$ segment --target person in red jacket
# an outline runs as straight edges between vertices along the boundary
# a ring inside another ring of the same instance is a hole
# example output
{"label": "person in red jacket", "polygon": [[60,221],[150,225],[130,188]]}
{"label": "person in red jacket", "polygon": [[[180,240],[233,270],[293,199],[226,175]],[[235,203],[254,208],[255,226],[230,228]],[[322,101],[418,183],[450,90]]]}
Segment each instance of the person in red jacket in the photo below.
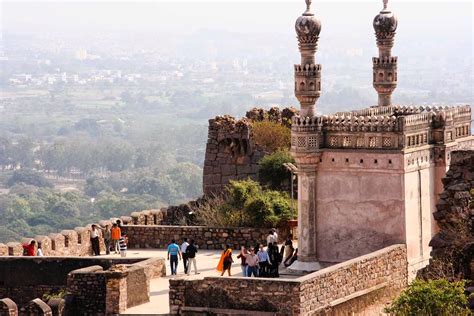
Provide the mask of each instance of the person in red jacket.
{"label": "person in red jacket", "polygon": [[37,241],[33,240],[29,243],[31,244],[23,244],[22,246],[24,250],[24,255],[29,256],[35,256],[36,254],[35,246]]}

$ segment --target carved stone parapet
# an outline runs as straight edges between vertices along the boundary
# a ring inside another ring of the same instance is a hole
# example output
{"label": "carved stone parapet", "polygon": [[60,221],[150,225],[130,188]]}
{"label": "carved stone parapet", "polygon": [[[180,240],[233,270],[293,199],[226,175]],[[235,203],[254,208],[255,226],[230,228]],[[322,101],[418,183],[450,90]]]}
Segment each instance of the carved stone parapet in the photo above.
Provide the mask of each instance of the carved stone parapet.
{"label": "carved stone parapet", "polygon": [[291,148],[292,153],[307,153],[316,152],[321,147],[322,141],[322,117],[304,117],[296,116],[292,118]]}
{"label": "carved stone parapet", "polygon": [[316,153],[323,144],[323,139],[322,134],[318,133],[307,133],[302,132],[298,133],[292,133],[291,140],[291,153]]}

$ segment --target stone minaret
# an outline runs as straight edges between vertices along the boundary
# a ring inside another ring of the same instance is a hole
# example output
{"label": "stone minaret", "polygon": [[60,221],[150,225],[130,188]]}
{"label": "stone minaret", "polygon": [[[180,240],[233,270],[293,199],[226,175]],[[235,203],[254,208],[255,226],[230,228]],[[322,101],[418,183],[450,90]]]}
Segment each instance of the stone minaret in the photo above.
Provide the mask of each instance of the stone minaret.
{"label": "stone minaret", "polygon": [[295,27],[299,44],[299,48],[301,55],[301,65],[295,65],[295,94],[301,106],[300,116],[313,117],[316,111],[315,104],[319,97],[321,92],[321,65],[316,64],[315,57],[319,35],[321,28],[321,23],[310,10],[311,0],[306,0],[307,10],[296,20]]}
{"label": "stone minaret", "polygon": [[378,94],[378,106],[391,106],[391,95],[397,84],[397,57],[391,56],[391,50],[393,46],[395,33],[397,26],[397,19],[387,7],[388,0],[383,0],[384,6],[383,10],[374,18],[373,25],[377,40],[377,44],[379,51],[379,57],[373,57],[373,85]]}
{"label": "stone minaret", "polygon": [[321,92],[321,66],[315,63],[315,55],[321,27],[321,23],[310,10],[311,0],[306,0],[307,9],[297,20],[295,25],[301,56],[301,64],[295,66],[295,94],[300,103],[300,114],[292,119],[292,141],[291,152],[297,165],[298,183],[298,260],[291,265],[291,270],[304,271],[315,271],[321,268],[317,256],[317,226],[316,183],[317,169],[321,153],[319,149],[322,139],[315,106]]}

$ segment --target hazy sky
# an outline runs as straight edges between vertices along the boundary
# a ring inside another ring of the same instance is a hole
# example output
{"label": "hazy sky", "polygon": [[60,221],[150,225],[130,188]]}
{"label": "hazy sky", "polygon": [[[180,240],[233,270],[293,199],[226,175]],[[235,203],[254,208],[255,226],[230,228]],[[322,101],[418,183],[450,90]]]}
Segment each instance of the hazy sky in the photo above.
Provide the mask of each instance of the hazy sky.
{"label": "hazy sky", "polygon": [[[168,1],[71,1],[8,1],[2,1],[2,34],[19,33],[35,33],[42,36],[51,32],[60,33],[63,39],[81,38],[73,44],[78,48],[101,43],[100,39],[92,41],[93,36],[102,32],[114,33],[117,43],[115,48],[104,48],[129,50],[133,47],[140,49],[152,44],[158,48],[174,47],[170,56],[197,58],[205,58],[208,53],[207,42],[212,42],[212,46],[221,45],[220,50],[226,52],[225,58],[240,58],[246,53],[253,56],[267,56],[262,50],[269,49],[270,58],[278,58],[275,53],[287,56],[294,62],[298,62],[298,53],[294,27],[295,20],[305,9],[305,2],[301,0],[275,1],[264,0]],[[428,1],[390,0],[389,7],[399,19],[393,54],[399,56],[400,82],[399,91],[404,90],[403,84],[411,85],[419,76],[440,82],[432,86],[444,86],[443,80],[455,80],[452,75],[463,72],[463,84],[473,81],[473,1]],[[382,0],[358,1],[313,0],[312,9],[322,23],[317,59],[324,64],[325,74],[340,76],[347,74],[357,76],[361,70],[370,90],[371,56],[376,56],[377,51],[372,23],[374,17],[383,7]],[[346,61],[353,51],[363,57],[361,61]],[[228,38],[238,38],[238,48],[228,47]],[[436,68],[449,72],[449,78],[438,76]],[[9,44],[6,35],[3,42],[6,48]],[[286,69],[291,72],[291,64]]]}
{"label": "hazy sky", "polygon": [[[70,0],[56,1],[2,1],[2,28],[7,31],[84,30],[158,30],[180,30],[191,31],[201,28],[219,28],[232,31],[278,32],[285,31],[293,32],[294,21],[305,9],[304,0],[272,1],[229,0],[211,1],[116,1],[109,0],[101,1],[74,1]],[[426,36],[437,36],[429,30],[459,32],[472,35],[472,1],[424,1],[392,0],[389,5],[399,19],[399,32],[415,27],[427,32]],[[382,8],[382,0],[360,1],[331,1],[313,0],[313,11],[322,20],[323,28],[322,36],[329,36],[333,33],[343,32],[350,36],[352,29],[363,26],[367,31],[371,30],[372,19]]]}

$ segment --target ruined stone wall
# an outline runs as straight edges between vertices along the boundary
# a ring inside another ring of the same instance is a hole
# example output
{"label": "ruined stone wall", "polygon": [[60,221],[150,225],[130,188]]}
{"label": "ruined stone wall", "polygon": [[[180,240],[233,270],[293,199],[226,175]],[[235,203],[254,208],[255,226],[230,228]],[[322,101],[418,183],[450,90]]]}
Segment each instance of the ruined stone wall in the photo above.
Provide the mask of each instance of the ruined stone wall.
{"label": "ruined stone wall", "polygon": [[[451,151],[451,160],[449,169],[442,181],[444,186],[444,191],[439,195],[439,199],[433,216],[439,228],[439,232],[432,238],[429,245],[432,247],[432,256],[434,260],[430,264],[421,274],[430,277],[431,274],[434,278],[441,273],[447,273],[446,277],[452,277],[455,275],[462,279],[472,279],[470,264],[474,259],[474,238],[473,234],[474,226],[474,150]],[[447,264],[453,264],[454,271],[448,273]]]}
{"label": "ruined stone wall", "polygon": [[169,300],[171,313],[176,314],[188,310],[212,312],[213,309],[227,309],[243,311],[275,312],[286,315],[302,315],[330,313],[340,315],[347,315],[374,303],[368,296],[374,298],[373,294],[386,295],[393,293],[407,285],[407,266],[406,247],[402,245],[394,245],[361,257],[356,258],[321,270],[297,279],[232,278],[218,277],[213,277],[196,280],[174,279],[170,280],[170,287]]}
{"label": "ruined stone wall", "polygon": [[166,248],[172,239],[178,241],[185,237],[189,239],[194,239],[200,249],[223,249],[226,244],[231,244],[236,249],[245,244],[253,245],[260,242],[265,242],[268,232],[268,228],[216,228],[204,226],[157,226],[131,225],[123,227],[123,232],[127,234],[129,242],[129,248]]}
{"label": "ruined stone wall", "polygon": [[245,118],[238,120],[230,116],[219,116],[209,120],[208,137],[205,156],[203,175],[203,193],[208,194],[220,192],[230,180],[240,180],[249,178],[257,180],[259,167],[258,163],[266,153],[253,139],[251,123],[257,121],[269,120],[289,126],[292,117],[297,113],[296,109],[290,108],[286,108],[280,111],[277,107],[267,110],[255,108],[248,112]]}

